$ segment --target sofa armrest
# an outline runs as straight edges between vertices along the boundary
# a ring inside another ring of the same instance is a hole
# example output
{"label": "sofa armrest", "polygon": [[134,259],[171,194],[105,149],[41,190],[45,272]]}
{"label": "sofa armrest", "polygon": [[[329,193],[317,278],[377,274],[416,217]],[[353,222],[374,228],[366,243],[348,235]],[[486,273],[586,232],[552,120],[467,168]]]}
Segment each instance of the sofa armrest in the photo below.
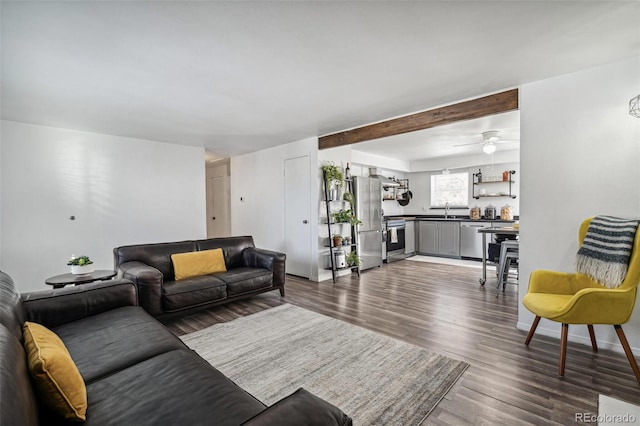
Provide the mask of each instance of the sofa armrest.
{"label": "sofa armrest", "polygon": [[101,281],[70,287],[21,294],[26,320],[36,322],[48,327],[54,327],[123,306],[137,306],[137,294],[135,285],[129,280],[116,279],[116,280]]}
{"label": "sofa armrest", "polygon": [[243,250],[242,256],[244,266],[263,268],[273,271],[273,281],[274,286],[283,286],[285,283],[285,276],[286,254],[254,247],[250,247]]}
{"label": "sofa armrest", "polygon": [[159,270],[142,262],[136,261],[124,262],[118,266],[118,278],[122,278],[130,280],[136,285],[138,292],[138,300],[140,305],[150,314],[156,316],[163,313],[161,302],[163,275]]}
{"label": "sofa armrest", "polygon": [[277,402],[241,425],[246,426],[297,426],[301,425],[310,426],[327,426],[331,425],[352,426],[352,419],[345,414],[338,408],[326,401],[318,397],[302,388],[297,391]]}

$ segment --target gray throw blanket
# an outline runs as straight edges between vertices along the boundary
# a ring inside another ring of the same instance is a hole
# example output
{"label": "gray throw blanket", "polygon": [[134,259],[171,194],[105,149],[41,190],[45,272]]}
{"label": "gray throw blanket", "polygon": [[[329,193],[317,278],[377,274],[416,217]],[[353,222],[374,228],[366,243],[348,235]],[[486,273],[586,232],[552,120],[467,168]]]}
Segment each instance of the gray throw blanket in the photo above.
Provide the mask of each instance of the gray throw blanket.
{"label": "gray throw blanket", "polygon": [[584,241],[576,256],[576,266],[577,272],[586,274],[601,284],[609,288],[618,288],[625,278],[637,228],[640,223],[640,219],[626,219],[607,216],[596,216],[592,220],[587,231]]}

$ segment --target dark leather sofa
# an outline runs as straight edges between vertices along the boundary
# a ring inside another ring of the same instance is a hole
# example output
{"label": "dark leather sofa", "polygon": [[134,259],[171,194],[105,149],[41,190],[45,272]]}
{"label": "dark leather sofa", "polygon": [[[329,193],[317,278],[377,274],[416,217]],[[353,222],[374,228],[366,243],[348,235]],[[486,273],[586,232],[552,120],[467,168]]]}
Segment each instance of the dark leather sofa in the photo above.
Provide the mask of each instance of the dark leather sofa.
{"label": "dark leather sofa", "polygon": [[351,425],[351,419],[336,407],[301,388],[269,408],[238,386],[192,351],[168,330],[136,304],[136,287],[129,280],[115,280],[20,295],[9,276],[0,272],[0,425],[22,426],[64,424],[63,420],[39,404],[26,364],[22,327],[25,321],[37,322],[54,331],[64,342],[80,372],[87,388],[88,404],[85,425],[248,425],[252,426],[275,425]]}
{"label": "dark leather sofa", "polygon": [[[278,289],[284,297],[286,254],[255,248],[252,236],[240,236],[238,237],[216,238],[201,240],[122,246],[114,249],[114,264],[119,278],[125,278],[134,282],[138,288],[139,304],[153,316],[160,317],[197,308],[204,308],[251,296],[263,292]],[[214,249],[221,248],[224,255],[227,272],[223,272],[176,281],[171,256],[173,254]]]}

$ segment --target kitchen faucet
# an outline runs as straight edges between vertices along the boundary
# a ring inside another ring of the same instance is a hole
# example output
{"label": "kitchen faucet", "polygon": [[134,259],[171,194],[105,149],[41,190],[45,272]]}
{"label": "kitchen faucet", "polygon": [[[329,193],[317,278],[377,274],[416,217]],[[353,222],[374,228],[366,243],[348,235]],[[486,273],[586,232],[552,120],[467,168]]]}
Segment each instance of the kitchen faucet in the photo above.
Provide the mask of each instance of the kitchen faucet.
{"label": "kitchen faucet", "polygon": [[447,201],[445,204],[445,219],[449,218],[448,217],[449,209],[449,204]]}

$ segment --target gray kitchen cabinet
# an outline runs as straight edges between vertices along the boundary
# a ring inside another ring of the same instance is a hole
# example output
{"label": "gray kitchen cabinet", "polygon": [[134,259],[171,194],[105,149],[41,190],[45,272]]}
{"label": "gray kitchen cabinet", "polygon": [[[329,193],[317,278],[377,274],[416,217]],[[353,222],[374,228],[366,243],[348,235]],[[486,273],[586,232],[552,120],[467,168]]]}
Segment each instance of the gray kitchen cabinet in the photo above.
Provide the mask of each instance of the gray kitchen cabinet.
{"label": "gray kitchen cabinet", "polygon": [[460,257],[460,223],[457,221],[419,221],[418,230],[419,254],[438,255],[456,257]]}
{"label": "gray kitchen cabinet", "polygon": [[438,231],[437,222],[433,221],[419,221],[418,232],[418,248],[419,253],[426,254],[438,254]]}
{"label": "gray kitchen cabinet", "polygon": [[439,249],[438,253],[442,255],[453,256],[460,256],[460,223],[456,221],[454,222],[438,222],[439,226]]}
{"label": "gray kitchen cabinet", "polygon": [[407,220],[405,224],[405,254],[415,254],[416,250],[416,236],[415,221],[411,220]]}

